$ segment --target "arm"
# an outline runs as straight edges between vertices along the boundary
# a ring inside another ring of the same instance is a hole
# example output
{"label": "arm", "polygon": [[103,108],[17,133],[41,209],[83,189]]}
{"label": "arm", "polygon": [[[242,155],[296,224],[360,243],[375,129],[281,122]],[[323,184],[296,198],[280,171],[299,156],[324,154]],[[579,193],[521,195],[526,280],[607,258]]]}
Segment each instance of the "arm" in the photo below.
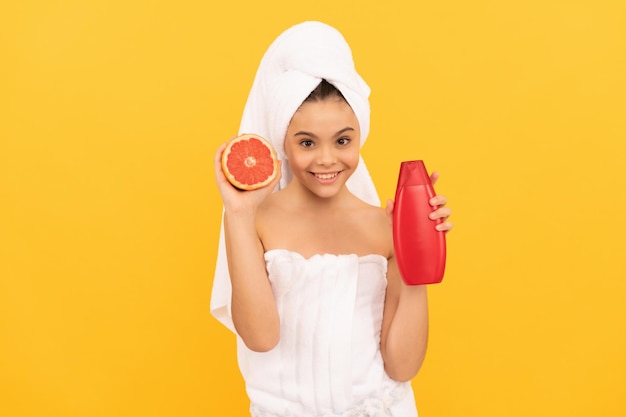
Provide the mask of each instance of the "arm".
{"label": "arm", "polygon": [[389,259],[387,276],[388,284],[385,302],[381,335],[381,351],[385,366],[385,370],[392,379],[400,381],[407,381],[417,375],[425,357],[428,335],[428,311],[426,286],[407,286],[402,281],[394,257]]}
{"label": "arm", "polygon": [[278,342],[280,334],[278,313],[265,266],[262,244],[258,236],[255,223],[257,208],[272,191],[280,176],[272,183],[261,189],[253,191],[240,191],[234,188],[225,177],[221,169],[221,158],[225,145],[221,145],[217,152],[214,160],[216,180],[224,203],[224,230],[229,272],[232,286],[232,316],[235,329],[248,348],[254,351],[266,351],[272,349]]}
{"label": "arm", "polygon": [[[388,282],[381,334],[381,350],[387,374],[392,378],[399,381],[408,381],[416,375],[421,367],[426,353],[428,334],[428,314],[427,291],[426,286],[406,286],[402,280],[395,259],[392,255],[389,259],[387,276]],[[443,196],[437,195],[429,202],[435,209],[430,215],[431,219],[443,219],[442,223],[436,225],[437,230],[447,232],[452,229],[453,224],[447,220],[451,213],[450,209],[445,206],[447,199]],[[387,206],[387,214],[390,220],[393,209],[393,203],[390,199]],[[431,180],[434,184],[440,175],[436,172],[431,175]],[[390,248],[393,254],[393,241],[391,236]]]}

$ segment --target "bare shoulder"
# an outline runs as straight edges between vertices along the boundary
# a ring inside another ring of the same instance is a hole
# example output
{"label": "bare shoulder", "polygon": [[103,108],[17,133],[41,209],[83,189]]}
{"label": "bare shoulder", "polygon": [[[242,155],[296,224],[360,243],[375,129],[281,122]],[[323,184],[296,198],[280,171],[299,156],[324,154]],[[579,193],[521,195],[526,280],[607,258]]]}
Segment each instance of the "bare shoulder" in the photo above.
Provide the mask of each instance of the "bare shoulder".
{"label": "bare shoulder", "polygon": [[284,190],[279,190],[269,195],[257,209],[255,222],[258,236],[266,249],[268,243],[275,236],[283,234],[288,222],[290,216],[289,212],[292,211],[287,197],[286,199]]}
{"label": "bare shoulder", "polygon": [[269,195],[257,209],[256,219],[257,227],[263,227],[263,225],[269,222],[271,223],[273,219],[282,215],[281,212],[285,210],[283,191],[280,190]]}

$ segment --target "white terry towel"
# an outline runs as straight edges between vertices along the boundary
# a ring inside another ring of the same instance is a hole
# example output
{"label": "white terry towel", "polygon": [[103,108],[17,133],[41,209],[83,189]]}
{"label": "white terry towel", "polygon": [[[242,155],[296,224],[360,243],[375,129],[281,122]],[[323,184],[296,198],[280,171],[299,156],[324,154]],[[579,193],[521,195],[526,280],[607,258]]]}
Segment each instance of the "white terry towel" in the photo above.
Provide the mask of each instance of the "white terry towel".
{"label": "white terry towel", "polygon": [[[292,173],[284,152],[284,140],[287,128],[293,115],[302,103],[323,79],[335,86],[343,95],[353,110],[358,120],[361,133],[361,147],[369,134],[370,108],[368,99],[370,91],[368,86],[355,70],[351,49],[341,34],[335,28],[320,22],[310,21],[295,25],[284,32],[271,44],[261,61],[243,113],[239,134],[252,133],[265,137],[270,141],[282,162],[282,176],[278,189],[284,188],[292,178]],[[222,220],[216,268],[211,299],[211,313],[228,328],[234,331],[230,310],[232,289],[228,272]],[[380,202],[372,180],[361,157],[358,167],[347,182],[349,190],[367,203],[378,206]]]}

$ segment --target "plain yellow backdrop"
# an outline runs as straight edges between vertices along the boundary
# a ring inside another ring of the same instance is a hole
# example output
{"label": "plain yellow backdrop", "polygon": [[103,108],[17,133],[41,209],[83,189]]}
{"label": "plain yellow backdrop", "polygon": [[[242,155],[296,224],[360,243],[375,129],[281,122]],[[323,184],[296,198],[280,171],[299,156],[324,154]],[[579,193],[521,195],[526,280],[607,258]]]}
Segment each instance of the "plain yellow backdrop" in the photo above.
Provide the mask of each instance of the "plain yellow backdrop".
{"label": "plain yellow backdrop", "polygon": [[221,208],[213,179],[212,157],[219,144],[235,133],[255,70],[266,47],[284,29],[303,20],[322,20],[339,28],[352,46],[357,67],[372,88],[372,130],[363,152],[382,199],[393,196],[399,161],[424,158],[428,168],[442,172],[436,189],[449,197],[456,229],[448,237],[449,259],[444,283],[430,287],[431,335],[426,363],[413,382],[421,417],[580,416],[626,416],[626,263],[624,253],[626,197],[626,4],[622,0],[500,1],[291,1],[243,2],[104,0],[3,1],[0,19],[0,415],[9,417],[244,416],[248,406],[236,364],[233,337],[208,314]]}

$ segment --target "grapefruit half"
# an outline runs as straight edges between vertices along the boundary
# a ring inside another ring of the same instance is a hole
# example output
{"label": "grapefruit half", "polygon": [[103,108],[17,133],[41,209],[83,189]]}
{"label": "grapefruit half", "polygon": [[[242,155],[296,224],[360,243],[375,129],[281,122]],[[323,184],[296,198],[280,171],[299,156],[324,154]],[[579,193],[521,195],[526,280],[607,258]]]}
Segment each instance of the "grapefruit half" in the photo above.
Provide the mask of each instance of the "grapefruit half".
{"label": "grapefruit half", "polygon": [[221,163],[223,172],[231,184],[237,188],[243,190],[254,190],[265,186],[272,182],[278,174],[278,160],[275,151],[269,141],[258,135],[254,134],[244,134],[230,140],[227,145],[222,155]]}

